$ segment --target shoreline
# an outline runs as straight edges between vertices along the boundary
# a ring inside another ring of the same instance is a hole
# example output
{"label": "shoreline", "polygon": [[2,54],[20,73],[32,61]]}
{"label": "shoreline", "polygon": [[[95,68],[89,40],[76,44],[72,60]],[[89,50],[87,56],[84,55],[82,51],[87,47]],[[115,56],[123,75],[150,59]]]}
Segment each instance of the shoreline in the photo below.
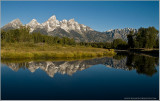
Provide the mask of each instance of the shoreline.
{"label": "shoreline", "polygon": [[147,55],[157,57],[159,57],[159,49],[129,49],[127,50],[115,50],[115,52],[129,52],[134,53]]}
{"label": "shoreline", "polygon": [[91,57],[77,58],[54,58],[50,59],[52,58],[48,59],[2,59],[1,62],[4,63],[12,62],[16,63],[29,62],[33,61],[36,62],[49,61],[81,61],[85,60],[98,59],[107,57],[108,58],[113,58],[113,56],[102,56],[100,57]]}
{"label": "shoreline", "polygon": [[55,52],[48,53],[44,52],[40,53],[27,53],[29,52],[23,53],[12,53],[4,52],[6,53],[1,52],[1,58],[2,60],[9,59],[18,59],[16,60],[21,59],[81,59],[98,57],[102,57],[106,56],[111,57],[115,55],[115,53],[113,52],[103,52],[105,53],[100,52],[98,53],[99,52],[92,53],[94,52],[89,53],[91,52],[81,52],[65,53],[53,53]]}

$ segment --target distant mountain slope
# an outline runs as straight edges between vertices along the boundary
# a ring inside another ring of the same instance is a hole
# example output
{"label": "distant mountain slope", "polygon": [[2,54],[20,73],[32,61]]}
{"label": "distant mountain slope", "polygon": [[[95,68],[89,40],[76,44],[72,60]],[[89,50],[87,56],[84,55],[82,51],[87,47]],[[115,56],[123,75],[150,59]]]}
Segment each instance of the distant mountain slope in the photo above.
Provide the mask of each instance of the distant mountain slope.
{"label": "distant mountain slope", "polygon": [[[57,20],[55,15],[53,16],[52,16],[45,22],[41,24],[36,21],[38,20],[34,19],[32,20],[27,24],[24,26],[29,26],[30,28],[30,33],[37,32],[39,32],[43,34],[53,36],[66,37],[73,38],[78,42],[104,42],[108,41],[109,42],[114,40],[112,39],[122,38],[120,39],[127,40],[127,34],[132,30],[135,32],[137,32],[137,29],[129,28],[119,29],[109,30],[105,32],[100,32],[96,31],[89,27],[82,24],[80,24],[73,19],[68,20],[68,21],[64,19],[65,20],[59,21]],[[3,30],[16,29],[23,25],[19,19],[16,19],[2,27]]]}
{"label": "distant mountain slope", "polygon": [[137,30],[139,29],[129,28],[125,28],[123,29],[113,29],[106,31],[106,35],[107,34],[114,39],[115,39],[119,38],[124,40],[127,41],[127,35],[131,32],[129,31],[134,31],[134,33],[139,31]]}

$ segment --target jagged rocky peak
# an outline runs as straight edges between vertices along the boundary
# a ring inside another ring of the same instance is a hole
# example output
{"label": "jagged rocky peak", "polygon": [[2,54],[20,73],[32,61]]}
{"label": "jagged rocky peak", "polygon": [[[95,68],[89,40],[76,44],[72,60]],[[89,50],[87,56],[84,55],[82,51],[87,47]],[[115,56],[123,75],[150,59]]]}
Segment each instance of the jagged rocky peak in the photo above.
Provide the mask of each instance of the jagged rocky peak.
{"label": "jagged rocky peak", "polygon": [[16,19],[10,22],[11,25],[12,23],[12,27],[17,28],[18,28],[23,25],[19,19]]}
{"label": "jagged rocky peak", "polygon": [[113,30],[114,29],[110,29],[105,32],[109,32]]}
{"label": "jagged rocky peak", "polygon": [[25,25],[30,27],[30,32],[34,32],[32,31],[37,28],[39,25],[40,27],[40,23],[38,23],[36,19],[32,19],[28,24]]}
{"label": "jagged rocky peak", "polygon": [[57,20],[55,15],[54,15],[50,17],[47,22],[49,22],[49,24],[53,24],[54,25],[59,24],[59,21]]}
{"label": "jagged rocky peak", "polygon": [[23,26],[23,25],[19,19],[16,19],[14,20],[2,27],[2,29],[6,30],[11,29],[17,29],[21,27],[19,26]]}
{"label": "jagged rocky peak", "polygon": [[17,28],[18,28],[23,25],[19,19],[16,19],[10,22],[11,25],[12,23],[12,27]]}
{"label": "jagged rocky peak", "polygon": [[39,23],[38,23],[36,19],[32,19],[28,24],[25,24],[31,27],[33,26],[33,27],[41,24]]}
{"label": "jagged rocky peak", "polygon": [[41,24],[42,27],[46,29],[47,32],[51,32],[52,31],[58,27],[60,26],[60,22],[57,20],[55,15],[52,16],[45,22]]}
{"label": "jagged rocky peak", "polygon": [[122,29],[111,29],[107,31],[106,30],[106,34],[112,37],[114,38],[112,39],[122,39],[126,41],[127,41],[127,36],[130,32],[131,31],[135,32],[134,33],[138,32],[138,29],[130,28],[124,28]]}
{"label": "jagged rocky peak", "polygon": [[120,31],[137,31],[137,29],[131,28],[125,28],[121,29],[112,29],[105,31],[107,32]]}
{"label": "jagged rocky peak", "polygon": [[37,22],[37,20],[36,19],[32,19],[31,22]]}
{"label": "jagged rocky peak", "polygon": [[69,22],[65,19],[59,22],[63,23],[65,23]]}
{"label": "jagged rocky peak", "polygon": [[47,20],[56,20],[56,16],[54,15],[52,16]]}
{"label": "jagged rocky peak", "polygon": [[73,18],[68,21],[69,23],[74,24],[75,22],[74,18]]}
{"label": "jagged rocky peak", "polygon": [[38,23],[36,19],[33,19],[29,22],[32,23]]}
{"label": "jagged rocky peak", "polygon": [[13,23],[22,24],[20,20],[20,18],[19,20],[18,18],[14,20],[9,23]]}

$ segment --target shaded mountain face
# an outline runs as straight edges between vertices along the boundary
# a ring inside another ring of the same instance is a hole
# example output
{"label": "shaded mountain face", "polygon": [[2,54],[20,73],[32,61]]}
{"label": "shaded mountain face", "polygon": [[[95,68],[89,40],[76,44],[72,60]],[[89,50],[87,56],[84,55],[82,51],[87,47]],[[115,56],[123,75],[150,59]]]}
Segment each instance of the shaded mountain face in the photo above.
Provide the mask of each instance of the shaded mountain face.
{"label": "shaded mountain face", "polygon": [[[127,36],[126,36],[132,29],[135,33],[137,31],[136,29],[130,28],[119,29],[111,30],[104,32],[100,32],[96,31],[89,27],[82,24],[80,24],[73,19],[67,20],[63,19],[65,20],[59,21],[57,20],[55,15],[53,16],[51,16],[48,20],[43,23],[42,24],[38,23],[36,19],[33,19],[27,24],[24,26],[29,26],[30,28],[30,33],[37,32],[39,32],[46,35],[62,37],[67,37],[75,39],[75,41],[80,42],[104,42],[108,41],[109,42],[114,40],[112,39],[122,38],[120,39],[127,40]],[[16,29],[23,25],[19,19],[16,19],[2,27],[2,30]]]}
{"label": "shaded mountain face", "polygon": [[138,31],[138,29],[130,28],[126,28],[122,29],[113,29],[106,31],[106,35],[107,34],[114,39],[122,39],[126,41],[127,41],[127,35],[131,32],[129,31],[133,31],[135,33],[139,32]]}

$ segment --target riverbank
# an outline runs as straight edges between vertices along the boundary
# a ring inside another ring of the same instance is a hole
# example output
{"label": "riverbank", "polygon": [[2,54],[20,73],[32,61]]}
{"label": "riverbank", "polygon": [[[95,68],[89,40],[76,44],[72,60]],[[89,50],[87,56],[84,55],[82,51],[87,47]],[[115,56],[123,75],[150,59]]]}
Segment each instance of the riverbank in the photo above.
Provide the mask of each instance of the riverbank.
{"label": "riverbank", "polygon": [[157,57],[159,57],[159,49],[149,49],[142,48],[138,49],[134,49],[122,50],[115,50],[115,52],[129,52],[134,53],[147,55]]}
{"label": "riverbank", "polygon": [[33,43],[6,43],[6,44],[1,46],[1,59],[44,59],[61,58],[78,58],[93,57],[110,56],[114,56],[116,54],[113,49],[106,49],[96,48],[90,47],[80,46],[58,45],[50,45],[42,43],[35,44]]}

